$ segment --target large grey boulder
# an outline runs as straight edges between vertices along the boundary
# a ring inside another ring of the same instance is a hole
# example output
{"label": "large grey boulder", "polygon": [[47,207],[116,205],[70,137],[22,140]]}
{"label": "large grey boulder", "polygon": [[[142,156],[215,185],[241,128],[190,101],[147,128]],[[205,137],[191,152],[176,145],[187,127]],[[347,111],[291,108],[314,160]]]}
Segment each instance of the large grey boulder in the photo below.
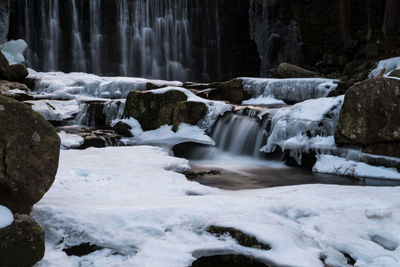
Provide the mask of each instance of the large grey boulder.
{"label": "large grey boulder", "polygon": [[48,122],[40,115],[32,110],[29,106],[6,97],[0,96],[0,200],[0,204],[6,206],[15,213],[28,213],[33,205],[38,202],[49,189],[55,178],[58,166],[60,143],[59,137],[52,125]]}

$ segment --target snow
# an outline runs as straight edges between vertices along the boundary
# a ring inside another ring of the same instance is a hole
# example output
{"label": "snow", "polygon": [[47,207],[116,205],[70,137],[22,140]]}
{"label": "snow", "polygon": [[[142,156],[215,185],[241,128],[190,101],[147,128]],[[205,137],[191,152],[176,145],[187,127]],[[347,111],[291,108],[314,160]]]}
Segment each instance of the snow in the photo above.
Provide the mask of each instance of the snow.
{"label": "snow", "polygon": [[132,117],[128,119],[118,120],[113,123],[114,124],[119,121],[121,121],[132,127],[131,132],[133,136],[132,138],[126,138],[121,140],[124,144],[129,145],[157,145],[165,147],[172,148],[174,145],[186,142],[194,142],[202,144],[215,145],[215,142],[206,134],[204,129],[201,129],[197,126],[190,125],[185,123],[181,123],[176,133],[172,130],[172,126],[166,125],[162,126],[156,130],[147,131],[143,131],[138,121]]}
{"label": "snow", "polygon": [[382,73],[386,78],[392,71],[400,69],[400,57],[394,57],[396,58],[391,58],[383,60],[380,61],[375,69],[371,71],[370,75],[368,76],[371,78],[373,78],[377,76]]}
{"label": "snow", "polygon": [[[158,147],[139,146],[135,147],[114,147],[99,149],[61,151],[59,170],[54,184],[44,197],[33,209],[33,217],[45,228],[47,241],[45,257],[37,266],[162,266],[188,267],[194,259],[193,254],[200,251],[207,253],[223,250],[241,253],[284,266],[324,266],[319,257],[324,257],[330,266],[345,266],[344,252],[357,260],[355,267],[378,266],[398,266],[400,259],[400,210],[399,187],[351,187],[331,185],[309,185],[273,188],[257,190],[227,191],[207,187],[187,180],[183,175],[172,171],[189,169],[187,160],[171,157]],[[206,229],[210,224],[236,228],[271,246],[269,251],[242,247],[232,239],[227,237],[218,238],[207,233]],[[68,257],[60,251],[66,246],[76,245],[83,242],[89,242],[107,248],[82,257]]]}
{"label": "snow", "polygon": [[0,229],[3,228],[4,228],[12,224],[14,220],[13,214],[12,213],[7,207],[0,205]]}
{"label": "snow", "polygon": [[303,152],[307,152],[311,149],[319,150],[322,152],[335,148],[333,136],[336,125],[338,120],[341,107],[344,100],[344,96],[338,96],[340,97],[314,99],[305,101],[289,107],[277,109],[271,118],[271,125],[270,130],[267,134],[267,143],[260,151],[269,153],[275,151],[276,147],[280,146],[283,150],[287,149],[291,149],[291,156],[295,158],[298,162],[301,162],[301,157]]}
{"label": "snow", "polygon": [[64,101],[60,100],[30,100],[25,102],[32,105],[32,109],[42,115],[46,120],[53,121],[61,121],[69,119],[72,119],[75,115],[79,113],[80,109],[80,101],[76,100],[68,100]]}
{"label": "snow", "polygon": [[317,161],[313,168],[313,172],[325,173],[363,178],[388,179],[400,179],[400,174],[397,170],[393,168],[389,168],[373,166],[369,165],[365,163],[348,160],[336,156],[328,155],[317,155]]}
{"label": "snow", "polygon": [[252,98],[248,100],[243,101],[242,104],[245,105],[269,105],[282,104],[286,104],[281,100],[276,99],[270,95],[268,96],[264,96],[262,95],[256,98]]}
{"label": "snow", "polygon": [[52,72],[40,73],[30,72],[30,77],[36,79],[35,90],[41,97],[60,99],[73,99],[91,96],[92,97],[111,98],[113,99],[126,98],[129,92],[139,90],[146,90],[146,84],[151,83],[157,86],[182,86],[181,82],[170,81],[152,80],[140,78],[120,77],[101,77],[96,75],[84,73],[72,73]]}
{"label": "snow", "polygon": [[328,96],[328,94],[337,88],[337,84],[334,84],[335,80],[319,78],[305,78],[283,79],[255,78],[240,78],[243,82],[244,89],[254,98],[258,98],[261,96],[281,100],[295,102],[301,102],[306,100],[319,98]]}
{"label": "snow", "polygon": [[84,143],[84,139],[80,136],[75,134],[70,134],[63,131],[62,131],[58,133],[58,134],[61,140],[61,149],[65,149],[76,148],[83,144]]}
{"label": "snow", "polygon": [[23,55],[24,50],[28,47],[25,41],[21,39],[18,40],[11,40],[5,43],[0,45],[0,49],[3,54],[7,59],[10,65],[14,64],[18,64],[24,62],[25,60],[24,56]]}

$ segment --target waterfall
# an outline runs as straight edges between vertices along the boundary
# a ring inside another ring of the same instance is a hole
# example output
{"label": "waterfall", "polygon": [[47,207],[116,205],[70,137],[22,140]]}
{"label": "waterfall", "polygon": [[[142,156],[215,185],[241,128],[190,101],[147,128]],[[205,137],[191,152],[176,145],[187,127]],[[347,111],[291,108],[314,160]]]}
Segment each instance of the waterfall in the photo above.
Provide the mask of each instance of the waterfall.
{"label": "waterfall", "polygon": [[258,158],[261,154],[259,151],[265,143],[266,139],[265,130],[268,120],[261,120],[256,116],[257,112],[250,110],[248,112],[241,110],[235,113],[231,112],[226,114],[216,122],[216,124],[212,132],[212,137],[215,141],[218,149],[228,152],[235,155],[244,155]]}
{"label": "waterfall", "polygon": [[13,19],[18,24],[13,27],[12,37],[25,39],[28,44],[29,48],[25,55],[29,66],[36,70],[41,71],[87,72],[102,75],[113,75],[143,77],[158,79],[187,81],[195,79],[203,80],[215,77],[220,74],[219,63],[220,59],[219,30],[217,4],[213,1],[171,0],[117,0],[113,1],[93,0],[84,1],[76,0],[63,1],[57,0],[16,0],[16,11]]}

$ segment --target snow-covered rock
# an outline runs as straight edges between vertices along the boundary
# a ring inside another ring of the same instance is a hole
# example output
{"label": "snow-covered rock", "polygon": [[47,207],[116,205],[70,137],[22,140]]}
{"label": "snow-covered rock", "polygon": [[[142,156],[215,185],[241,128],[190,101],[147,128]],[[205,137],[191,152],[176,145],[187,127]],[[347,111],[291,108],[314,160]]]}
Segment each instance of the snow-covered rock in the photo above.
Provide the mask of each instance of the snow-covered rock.
{"label": "snow-covered rock", "polygon": [[400,68],[400,57],[394,57],[396,58],[391,58],[383,60],[382,60],[379,62],[377,67],[373,70],[371,72],[369,76],[371,78],[373,78],[377,76],[382,73],[385,76],[389,76],[390,73],[395,70],[399,70]]}
{"label": "snow-covered rock", "polygon": [[70,134],[63,131],[62,131],[58,133],[58,134],[61,140],[61,149],[65,149],[76,148],[80,146],[84,143],[84,139],[80,136],[75,134]]}
{"label": "snow-covered rock", "polygon": [[338,119],[340,110],[345,96],[330,98],[323,98],[304,101],[293,106],[278,109],[270,116],[271,124],[270,129],[267,133],[267,144],[260,150],[267,153],[275,151],[277,145],[284,150],[290,150],[291,156],[301,162],[302,153],[307,152],[311,149],[322,152],[332,150],[335,146],[333,136]]}

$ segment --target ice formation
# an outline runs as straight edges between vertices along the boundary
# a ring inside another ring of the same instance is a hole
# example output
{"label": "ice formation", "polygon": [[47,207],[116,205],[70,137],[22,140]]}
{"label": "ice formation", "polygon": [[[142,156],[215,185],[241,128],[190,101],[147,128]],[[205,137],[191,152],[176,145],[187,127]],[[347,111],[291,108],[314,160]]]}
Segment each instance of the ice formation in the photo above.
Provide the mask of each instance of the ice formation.
{"label": "ice formation", "polygon": [[378,64],[377,68],[373,69],[368,77],[373,78],[377,76],[382,73],[384,76],[388,76],[392,71],[400,69],[400,57],[394,57],[396,58],[391,58],[383,60],[381,60]]}
{"label": "ice formation", "polygon": [[12,213],[7,207],[0,205],[0,229],[8,226],[12,224],[14,220],[13,214]]}
{"label": "ice formation", "polygon": [[21,63],[25,61],[25,59],[23,55],[24,50],[28,47],[25,41],[21,39],[18,40],[11,40],[5,43],[0,45],[0,49],[3,54],[7,59],[8,60],[10,65],[15,64]]}
{"label": "ice formation", "polygon": [[314,78],[279,79],[253,78],[240,78],[243,82],[244,89],[255,99],[265,98],[281,100],[293,102],[301,102],[306,100],[319,98],[328,96],[328,94],[337,88],[337,84],[334,84],[335,80],[330,79]]}

